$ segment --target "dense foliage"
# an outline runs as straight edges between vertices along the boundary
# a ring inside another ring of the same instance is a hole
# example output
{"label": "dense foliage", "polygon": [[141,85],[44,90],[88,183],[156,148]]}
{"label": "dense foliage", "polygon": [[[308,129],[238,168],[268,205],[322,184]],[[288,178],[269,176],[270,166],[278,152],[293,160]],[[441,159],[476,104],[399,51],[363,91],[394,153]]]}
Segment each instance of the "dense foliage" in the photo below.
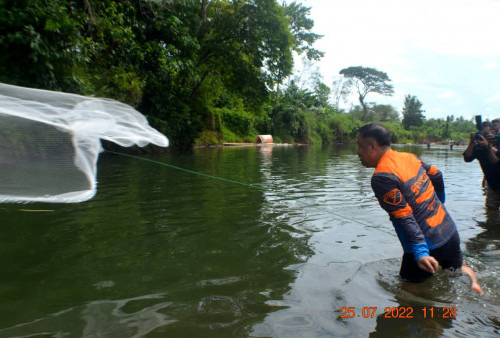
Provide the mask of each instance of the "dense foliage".
{"label": "dense foliage", "polygon": [[421,127],[425,118],[423,114],[424,110],[421,109],[422,105],[422,102],[418,100],[415,96],[407,95],[405,98],[404,106],[402,111],[403,117],[402,122],[405,129],[408,130],[412,127]]}
{"label": "dense foliage", "polygon": [[[147,116],[151,124],[169,137],[173,145],[179,147],[235,141],[254,141],[257,134],[271,133],[278,142],[323,143],[353,140],[358,126],[370,121],[382,121],[394,132],[395,141],[413,142],[454,137],[474,127],[466,121],[451,119],[424,122],[418,131],[401,127],[398,112],[391,106],[367,104],[361,99],[362,109],[356,107],[347,113],[337,109],[341,95],[347,95],[352,81],[342,81],[331,88],[317,79],[311,89],[303,89],[290,79],[293,69],[293,53],[303,54],[310,60],[319,60],[324,54],[312,47],[320,36],[312,32],[314,22],[308,17],[311,9],[295,2],[290,4],[275,0],[119,0],[0,0],[0,82],[112,98],[130,104]],[[373,68],[352,67],[345,75],[368,86],[360,94],[372,92],[388,95],[392,93],[388,75]]]}

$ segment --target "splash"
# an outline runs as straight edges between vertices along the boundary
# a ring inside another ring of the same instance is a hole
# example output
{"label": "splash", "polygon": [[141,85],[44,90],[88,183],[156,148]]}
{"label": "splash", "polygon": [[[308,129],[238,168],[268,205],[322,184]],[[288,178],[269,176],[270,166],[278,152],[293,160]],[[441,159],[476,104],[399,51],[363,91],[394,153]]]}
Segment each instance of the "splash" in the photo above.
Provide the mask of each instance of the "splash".
{"label": "splash", "polygon": [[125,147],[137,145],[142,147],[150,143],[164,147],[168,146],[168,139],[149,125],[147,119],[132,107],[114,100],[14,86],[0,83],[0,202],[39,202],[72,203],[86,201],[96,194],[96,168],[98,156],[102,149],[100,140],[107,140]]}

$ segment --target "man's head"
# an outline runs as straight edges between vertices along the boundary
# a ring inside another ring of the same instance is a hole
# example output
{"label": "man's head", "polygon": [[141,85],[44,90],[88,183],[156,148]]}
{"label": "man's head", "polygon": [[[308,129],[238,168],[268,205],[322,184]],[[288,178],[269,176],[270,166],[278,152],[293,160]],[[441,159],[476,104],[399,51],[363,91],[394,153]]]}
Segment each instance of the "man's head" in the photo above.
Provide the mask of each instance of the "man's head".
{"label": "man's head", "polygon": [[487,142],[489,143],[493,143],[494,141],[493,130],[492,123],[488,122],[483,122],[481,125],[481,133],[476,134],[476,140],[480,140],[482,136],[478,136],[478,134],[482,134],[486,139]]}
{"label": "man's head", "polygon": [[485,134],[491,134],[492,132],[492,123],[488,122],[483,122],[481,125],[481,132]]}
{"label": "man's head", "polygon": [[358,132],[357,143],[358,147],[357,152],[363,166],[368,167],[376,167],[380,159],[390,147],[390,134],[380,123],[371,123],[360,128]]}
{"label": "man's head", "polygon": [[496,119],[495,119],[490,123],[492,123],[493,131],[494,134],[496,134],[500,133],[500,120]]}

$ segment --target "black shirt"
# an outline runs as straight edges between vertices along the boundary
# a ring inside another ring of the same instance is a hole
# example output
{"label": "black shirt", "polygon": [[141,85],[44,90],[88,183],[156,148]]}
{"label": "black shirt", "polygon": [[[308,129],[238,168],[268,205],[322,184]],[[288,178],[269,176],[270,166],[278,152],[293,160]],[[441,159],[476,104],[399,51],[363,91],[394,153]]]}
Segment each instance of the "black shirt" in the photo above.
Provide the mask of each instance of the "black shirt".
{"label": "black shirt", "polygon": [[[468,157],[463,154],[464,159],[466,162],[470,162],[476,159],[480,162],[481,167],[489,186],[495,190],[500,190],[500,162],[495,163],[491,163],[488,156],[489,149],[477,146],[475,146],[473,150],[472,156]],[[500,151],[497,152],[497,156],[500,156]]]}

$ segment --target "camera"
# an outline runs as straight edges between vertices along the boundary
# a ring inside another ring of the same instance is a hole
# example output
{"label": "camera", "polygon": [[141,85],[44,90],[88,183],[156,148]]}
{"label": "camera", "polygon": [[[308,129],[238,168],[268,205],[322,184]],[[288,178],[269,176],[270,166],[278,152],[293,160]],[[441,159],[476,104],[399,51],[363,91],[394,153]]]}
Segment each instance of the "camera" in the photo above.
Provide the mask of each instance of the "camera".
{"label": "camera", "polygon": [[475,120],[476,128],[479,130],[483,129],[482,128],[482,116],[480,115],[475,115]]}
{"label": "camera", "polygon": [[475,115],[475,121],[476,127],[478,131],[475,135],[475,140],[480,140],[482,139],[481,136],[484,136],[482,132],[481,133],[482,127],[482,116],[480,115]]}
{"label": "camera", "polygon": [[490,122],[482,122],[482,116],[480,115],[475,115],[475,121],[476,127],[479,131],[475,133],[475,140],[477,141],[481,141],[484,137],[488,142],[489,143],[493,145],[500,146],[500,135],[494,135],[488,131],[484,132],[485,128],[492,129],[492,126]]}

